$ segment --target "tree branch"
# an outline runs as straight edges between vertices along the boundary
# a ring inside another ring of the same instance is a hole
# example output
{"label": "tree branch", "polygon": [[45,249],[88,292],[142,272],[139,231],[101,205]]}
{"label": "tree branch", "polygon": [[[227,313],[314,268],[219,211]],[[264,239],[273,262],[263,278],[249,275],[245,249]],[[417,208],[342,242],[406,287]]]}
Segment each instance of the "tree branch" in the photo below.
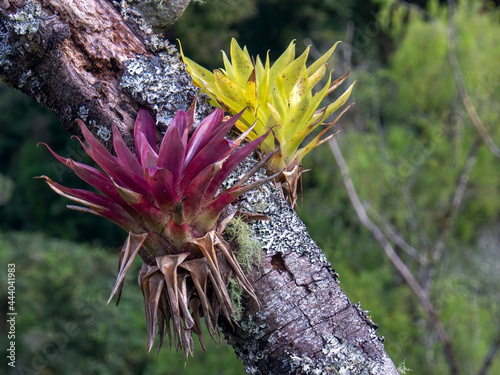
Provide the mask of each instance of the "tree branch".
{"label": "tree branch", "polygon": [[478,375],[487,375],[487,374],[495,356],[499,350],[500,348],[500,331],[499,331],[490,348],[483,362],[483,364],[479,372],[478,371]]}
{"label": "tree branch", "polygon": [[416,260],[419,264],[423,266],[427,265],[428,261],[426,257],[413,247],[406,242],[402,236],[398,233],[396,231],[367,201],[363,205],[365,209],[371,212],[381,226],[385,236],[389,238],[393,243],[399,247],[404,251],[411,257]]}
{"label": "tree branch", "polygon": [[450,65],[454,75],[456,84],[458,88],[460,98],[467,112],[470,119],[476,128],[484,143],[493,155],[500,158],[500,149],[494,142],[488,133],[476,110],[469,97],[465,82],[456,54],[455,16],[454,18],[456,5],[454,0],[448,0],[449,10],[448,39],[448,54]]}
{"label": "tree branch", "polygon": [[345,187],[354,208],[362,224],[368,229],[383,248],[387,256],[402,276],[419,299],[421,304],[435,328],[440,341],[443,343],[445,355],[450,365],[453,375],[459,375],[460,373],[457,360],[453,350],[453,346],[439,318],[439,316],[428,297],[427,293],[417,281],[409,269],[397,254],[386,237],[377,225],[375,225],[368,216],[365,209],[360,200],[350,176],[349,169],[343,157],[342,153],[335,137],[329,141],[330,147],[341,172]]}
{"label": "tree branch", "polygon": [[463,168],[455,184],[455,190],[447,210],[443,218],[443,225],[440,229],[439,235],[434,244],[431,250],[430,255],[431,264],[429,268],[426,276],[423,281],[424,288],[429,295],[431,289],[432,281],[435,272],[436,264],[441,258],[445,247],[445,241],[452,229],[460,208],[469,178],[476,161],[476,155],[481,144],[478,136],[471,146]]}

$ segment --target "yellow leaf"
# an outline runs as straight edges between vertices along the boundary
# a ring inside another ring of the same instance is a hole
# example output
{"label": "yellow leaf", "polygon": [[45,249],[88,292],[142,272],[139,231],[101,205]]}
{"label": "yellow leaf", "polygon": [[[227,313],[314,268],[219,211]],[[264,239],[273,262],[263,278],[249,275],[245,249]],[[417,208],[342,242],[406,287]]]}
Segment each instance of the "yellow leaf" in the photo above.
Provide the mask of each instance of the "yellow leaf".
{"label": "yellow leaf", "polygon": [[276,80],[278,87],[282,87],[282,93],[287,101],[288,100],[290,96],[294,87],[298,84],[300,79],[305,76],[306,78],[306,65],[305,65],[308,55],[310,47],[307,47],[303,54],[293,61],[284,69],[279,73]]}
{"label": "yellow leaf", "polygon": [[228,78],[229,76],[232,80],[236,80],[235,79],[233,68],[225,52],[223,50],[222,52],[223,56],[223,60],[226,74],[227,74]]}
{"label": "yellow leaf", "polygon": [[327,118],[347,102],[348,99],[354,86],[355,82],[335,101],[335,102],[326,106],[325,115],[325,119]]}
{"label": "yellow leaf", "polygon": [[217,101],[218,91],[214,84],[213,88],[209,86],[209,84],[199,77],[197,77],[195,82],[196,86],[198,86],[202,88],[209,96],[211,100],[211,104],[215,106],[217,106],[218,100]]}
{"label": "yellow leaf", "polygon": [[253,69],[253,65],[249,55],[247,51],[243,51],[238,44],[234,38],[233,38],[231,42],[230,52],[233,71],[235,83],[236,83],[241,87],[245,87],[247,81]]}
{"label": "yellow leaf", "polygon": [[[314,114],[317,108],[325,97],[326,97],[329,86],[330,88],[331,72],[328,80],[324,87],[312,97],[309,107],[305,116],[307,120],[303,123],[299,125],[301,126],[295,130],[300,131],[308,127],[314,123],[319,126],[319,123],[315,121],[319,118]],[[314,131],[314,127],[309,130],[309,132]]]}
{"label": "yellow leaf", "polygon": [[352,103],[341,112],[333,122],[326,125],[325,129],[320,132],[317,136],[304,147],[300,149],[295,153],[295,157],[293,161],[299,164],[303,158],[313,149],[327,141],[336,134],[333,134],[323,139],[321,139],[325,133],[335,125],[338,121],[347,111],[354,103]]}
{"label": "yellow leaf", "polygon": [[197,80],[198,76],[200,78],[210,86],[215,86],[214,77],[213,73],[206,69],[201,66],[190,59],[184,56],[181,44],[179,43],[181,56],[189,71],[193,77],[193,80],[201,86]]}
{"label": "yellow leaf", "polygon": [[302,100],[291,107],[290,110],[285,117],[283,122],[284,124],[284,139],[288,142],[295,134],[299,130],[303,127],[303,124],[307,122],[308,118],[308,114],[310,111],[310,106],[312,95],[310,91],[304,93]]}
{"label": "yellow leaf", "polygon": [[312,89],[324,76],[326,72],[326,70],[327,64],[325,63],[316,70],[316,72],[309,76],[308,80],[309,82],[309,87]]}
{"label": "yellow leaf", "polygon": [[257,95],[256,76],[255,69],[253,69],[251,74],[246,84],[245,93],[246,100],[251,109],[254,110],[257,106]]}
{"label": "yellow leaf", "polygon": [[185,58],[196,83],[204,89],[222,108],[234,114],[248,107],[235,126],[243,132],[249,129],[255,123],[249,136],[252,140],[264,134],[272,127],[274,135],[268,136],[260,146],[262,152],[266,154],[274,151],[277,141],[279,149],[265,165],[271,172],[275,166],[286,167],[299,164],[304,156],[327,139],[322,138],[332,124],[328,125],[304,147],[300,148],[301,144],[311,132],[321,125],[324,120],[348,101],[353,86],[349,87],[337,100],[324,108],[318,109],[324,98],[344,82],[348,73],[332,82],[331,73],[329,74],[328,81],[314,96],[312,90],[326,74],[327,62],[335,50],[338,42],[307,68],[306,63],[311,47],[307,47],[299,57],[295,58],[295,41],[291,42],[281,56],[271,66],[268,52],[265,63],[258,55],[254,63],[245,46],[242,50],[235,39],[231,39],[230,58],[223,52],[224,70],[215,71],[213,75],[205,69]]}
{"label": "yellow leaf", "polygon": [[310,91],[310,88],[308,82],[308,78],[305,69],[301,69],[300,74],[297,81],[295,85],[292,89],[290,94],[289,99],[290,108],[292,108],[304,99]]}
{"label": "yellow leaf", "polygon": [[224,97],[228,98],[244,107],[246,106],[246,101],[245,94],[242,88],[234,82],[225,76],[222,72],[216,70],[214,71],[215,79],[215,85],[219,91]]}
{"label": "yellow leaf", "polygon": [[[271,83],[275,81],[279,73],[285,69],[287,65],[291,63],[295,56],[295,41],[292,41],[289,45],[287,49],[274,63],[271,67],[270,70],[269,82]],[[269,53],[267,57],[266,64],[267,64],[269,60]]]}
{"label": "yellow leaf", "polygon": [[319,114],[315,121],[309,120],[307,124],[310,124],[301,130],[294,134],[292,138],[288,140],[284,146],[283,153],[291,159],[302,142],[314,129],[320,125],[324,117]]}
{"label": "yellow leaf", "polygon": [[321,66],[325,64],[333,53],[335,51],[336,47],[340,42],[336,42],[328,51],[312,64],[307,68],[308,77],[309,76],[313,75],[317,70],[321,68]]}
{"label": "yellow leaf", "polygon": [[[268,107],[269,115],[266,122],[265,127],[267,129],[274,127],[273,131],[280,144],[284,144],[285,141],[284,136],[282,123],[282,119],[277,111],[272,104],[268,103]],[[265,146],[268,150],[262,150],[266,153],[270,152],[274,150],[274,138],[272,134],[266,138],[265,142]]]}
{"label": "yellow leaf", "polygon": [[275,82],[273,89],[272,87],[271,96],[272,102],[271,102],[276,109],[279,114],[281,118],[284,118],[287,112],[287,104],[283,96],[280,92]]}
{"label": "yellow leaf", "polygon": [[269,59],[269,53],[267,54],[266,63],[263,68],[260,58],[257,59],[256,70],[257,68],[257,84],[258,98],[258,102],[260,106],[265,108],[268,101],[269,91],[269,79],[270,74]]}
{"label": "yellow leaf", "polygon": [[255,64],[256,78],[256,79],[258,82],[262,81],[265,73],[265,69],[260,58],[260,56],[257,56]]}

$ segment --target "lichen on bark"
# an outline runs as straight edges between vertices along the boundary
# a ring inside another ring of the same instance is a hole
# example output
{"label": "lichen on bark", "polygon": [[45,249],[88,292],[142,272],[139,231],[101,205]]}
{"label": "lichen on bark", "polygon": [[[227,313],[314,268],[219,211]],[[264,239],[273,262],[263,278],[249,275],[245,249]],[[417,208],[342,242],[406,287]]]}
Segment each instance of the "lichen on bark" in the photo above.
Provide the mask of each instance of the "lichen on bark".
{"label": "lichen on bark", "polygon": [[[156,120],[160,126],[168,126],[175,115],[180,110],[187,110],[197,96],[204,96],[199,89],[193,86],[191,78],[185,68],[176,49],[173,45],[169,45],[165,51],[160,53],[156,56],[139,56],[127,62],[125,71],[119,84],[133,96],[138,102],[146,105],[157,113]],[[202,99],[197,101],[196,119],[205,118],[214,108]]]}
{"label": "lichen on bark", "polygon": [[137,13],[140,13],[140,15],[145,21],[143,28],[152,27],[155,32],[159,32],[175,23],[180,16],[181,16],[191,0],[121,0],[119,1],[115,0],[112,2],[121,9],[121,12],[124,17],[137,17]]}

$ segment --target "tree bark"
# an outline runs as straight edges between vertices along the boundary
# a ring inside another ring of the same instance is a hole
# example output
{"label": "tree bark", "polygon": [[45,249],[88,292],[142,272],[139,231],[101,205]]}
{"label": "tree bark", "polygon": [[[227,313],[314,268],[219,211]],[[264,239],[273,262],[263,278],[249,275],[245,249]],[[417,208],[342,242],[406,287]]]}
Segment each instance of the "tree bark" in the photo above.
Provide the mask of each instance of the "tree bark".
{"label": "tree bark", "polygon": [[[174,47],[157,37],[139,12],[128,5],[124,8],[105,0],[0,0],[0,76],[15,89],[19,89],[52,111],[72,134],[78,134],[73,120],[81,117],[100,138],[107,147],[111,147],[110,124],[116,124],[128,144],[132,144],[132,127],[139,105],[144,105],[157,114],[159,131],[163,130],[178,109],[187,109],[197,93]],[[262,264],[253,268],[250,279],[262,304],[261,309],[251,300],[245,307],[244,317],[235,329],[225,328],[226,337],[244,363],[248,374],[323,374],[327,373],[358,374],[398,374],[397,370],[385,351],[381,340],[376,334],[376,326],[365,313],[342,293],[330,264],[308,234],[304,225],[272,185],[268,185],[247,194],[241,203],[242,209],[267,215],[272,220],[253,223],[253,229],[263,248]],[[165,2],[166,23],[176,19],[189,1]],[[201,117],[211,109],[201,95],[198,111]],[[156,12],[144,9],[145,2],[140,10],[146,15],[153,14],[157,22]],[[241,168],[250,168],[248,160]]]}

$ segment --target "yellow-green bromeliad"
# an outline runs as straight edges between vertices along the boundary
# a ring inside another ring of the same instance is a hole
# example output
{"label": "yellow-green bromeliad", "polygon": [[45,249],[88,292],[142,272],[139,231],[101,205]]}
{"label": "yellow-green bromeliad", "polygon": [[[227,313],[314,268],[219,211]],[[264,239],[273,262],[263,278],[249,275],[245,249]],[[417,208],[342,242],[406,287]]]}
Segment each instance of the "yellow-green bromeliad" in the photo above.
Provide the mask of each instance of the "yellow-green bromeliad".
{"label": "yellow-green bromeliad", "polygon": [[[247,137],[253,141],[272,129],[273,134],[269,135],[260,146],[261,154],[266,155],[278,149],[265,164],[269,176],[282,170],[275,182],[281,189],[291,206],[295,207],[297,196],[296,190],[303,170],[302,159],[314,148],[328,140],[332,135],[324,137],[325,133],[334,125],[350,106],[345,108],[333,122],[324,123],[330,116],[347,102],[353,87],[354,83],[336,100],[322,108],[318,108],[325,97],[343,83],[349,73],[333,81],[331,72],[326,83],[318,92],[313,93],[313,89],[325,75],[328,61],[339,42],[307,68],[306,63],[309,53],[310,45],[299,57],[295,58],[295,41],[291,42],[285,52],[271,65],[268,53],[264,65],[258,55],[255,59],[251,58],[246,48],[242,49],[233,38],[230,49],[230,58],[223,52],[224,69],[218,69],[211,72],[185,56],[181,50],[181,55],[195,83],[209,95],[213,104],[222,108],[227,112],[234,115],[246,109],[235,125],[242,133],[254,126]],[[323,130],[303,146],[305,138],[319,127]]]}

